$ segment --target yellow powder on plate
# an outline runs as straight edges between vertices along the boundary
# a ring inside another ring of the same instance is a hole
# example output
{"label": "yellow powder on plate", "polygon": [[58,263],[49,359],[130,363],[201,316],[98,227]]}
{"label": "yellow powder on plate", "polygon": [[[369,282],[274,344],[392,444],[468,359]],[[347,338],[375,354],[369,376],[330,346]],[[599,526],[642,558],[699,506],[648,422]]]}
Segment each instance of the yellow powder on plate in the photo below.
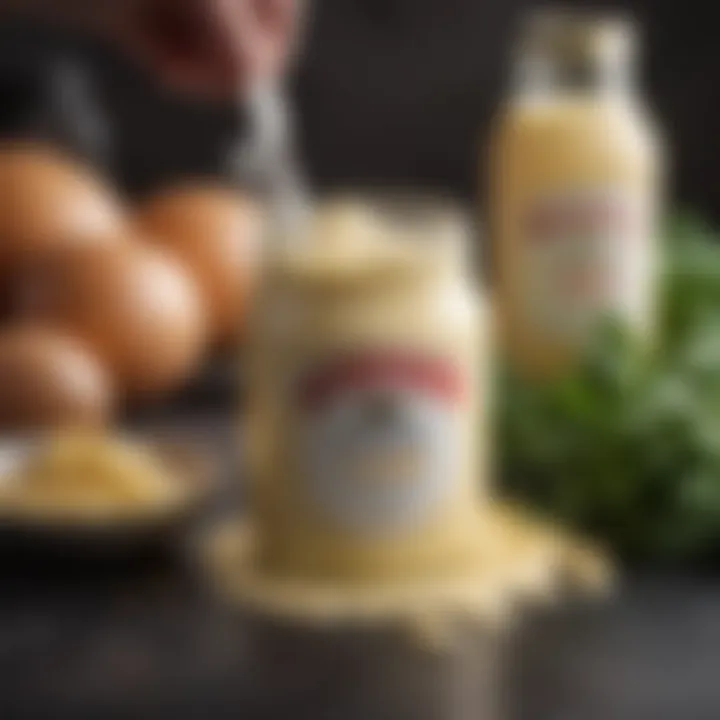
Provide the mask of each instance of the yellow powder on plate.
{"label": "yellow powder on plate", "polygon": [[6,475],[0,488],[0,509],[13,517],[25,519],[75,519],[90,521],[155,513],[176,507],[184,497],[177,479],[163,457],[141,444],[103,434],[63,432],[28,449],[23,458]]}

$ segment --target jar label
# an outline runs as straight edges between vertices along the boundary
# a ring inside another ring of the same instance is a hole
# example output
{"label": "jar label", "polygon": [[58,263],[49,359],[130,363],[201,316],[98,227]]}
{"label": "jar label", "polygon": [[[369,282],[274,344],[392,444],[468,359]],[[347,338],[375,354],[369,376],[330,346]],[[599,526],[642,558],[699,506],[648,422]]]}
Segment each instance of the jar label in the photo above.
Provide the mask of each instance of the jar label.
{"label": "jar label", "polygon": [[299,408],[297,446],[298,481],[309,502],[330,521],[347,530],[384,532],[404,529],[427,518],[450,492],[458,471],[461,411],[465,390],[461,375],[453,363],[443,359],[408,353],[376,352],[336,358],[313,368],[300,379],[298,400]]}
{"label": "jar label", "polygon": [[589,187],[554,193],[537,199],[529,208],[523,229],[521,293],[525,318],[534,330],[559,340],[571,343],[584,342],[602,318],[613,317],[628,321],[642,320],[649,310],[652,254],[649,206],[638,193],[611,187]]}

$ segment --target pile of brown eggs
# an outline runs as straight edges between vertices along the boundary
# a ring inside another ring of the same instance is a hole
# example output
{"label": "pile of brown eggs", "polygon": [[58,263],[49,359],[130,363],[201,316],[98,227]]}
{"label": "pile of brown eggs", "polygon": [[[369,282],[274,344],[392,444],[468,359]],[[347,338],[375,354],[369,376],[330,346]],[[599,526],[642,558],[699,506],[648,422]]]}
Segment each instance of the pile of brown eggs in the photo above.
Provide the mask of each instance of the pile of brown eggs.
{"label": "pile of brown eggs", "polygon": [[136,208],[129,207],[110,185],[91,170],[45,144],[0,146],[0,431],[24,431],[64,425],[101,425],[111,420],[125,403],[141,403],[175,391],[193,379],[215,349],[230,347],[239,339],[258,267],[263,212],[252,199],[233,189],[199,182],[166,188]]}

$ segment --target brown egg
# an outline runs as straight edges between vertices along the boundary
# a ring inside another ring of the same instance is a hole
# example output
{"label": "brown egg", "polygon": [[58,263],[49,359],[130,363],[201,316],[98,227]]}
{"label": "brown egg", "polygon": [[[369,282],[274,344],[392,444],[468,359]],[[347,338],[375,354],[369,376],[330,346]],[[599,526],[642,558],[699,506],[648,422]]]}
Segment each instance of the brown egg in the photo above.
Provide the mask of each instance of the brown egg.
{"label": "brown egg", "polygon": [[178,261],[159,249],[136,243],[103,246],[73,246],[48,252],[17,277],[14,290],[15,307],[20,316],[64,330],[88,343],[109,366],[123,389],[132,394],[157,393],[173,389],[196,371],[203,358],[206,341],[205,311],[197,286]]}
{"label": "brown egg", "polygon": [[213,338],[216,342],[223,343],[236,339],[242,332],[248,305],[258,273],[263,214],[259,203],[242,193],[218,186],[189,184],[169,189],[152,198],[140,209],[137,218],[142,235],[169,249],[184,262],[198,282],[204,294],[208,306]]}
{"label": "brown egg", "polygon": [[117,196],[91,171],[47,146],[32,144],[6,145],[0,147],[0,276],[12,269],[14,264],[38,250],[61,244],[94,244],[111,242],[120,237],[125,220],[122,206]]}
{"label": "brown egg", "polygon": [[20,432],[66,426],[96,426],[106,423],[113,414],[115,397],[110,376],[99,360],[81,343],[64,335],[38,328],[18,328],[5,331],[0,337],[0,430],[7,432]]}

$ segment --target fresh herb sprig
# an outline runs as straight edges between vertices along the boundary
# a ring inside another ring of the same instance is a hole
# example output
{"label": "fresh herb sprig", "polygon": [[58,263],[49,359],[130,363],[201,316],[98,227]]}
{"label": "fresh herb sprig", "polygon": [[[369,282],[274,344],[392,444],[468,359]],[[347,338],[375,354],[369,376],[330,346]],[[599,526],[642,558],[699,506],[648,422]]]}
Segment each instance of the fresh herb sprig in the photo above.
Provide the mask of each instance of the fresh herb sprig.
{"label": "fresh herb sprig", "polygon": [[529,500],[558,518],[603,540],[624,555],[653,560],[680,560],[720,552],[720,238],[704,223],[693,216],[681,216],[669,223],[661,288],[662,308],[659,338],[651,351],[639,348],[632,336],[618,327],[606,327],[586,359],[569,374],[549,382],[531,382],[506,368],[502,380],[498,425],[500,474],[509,493]]}

